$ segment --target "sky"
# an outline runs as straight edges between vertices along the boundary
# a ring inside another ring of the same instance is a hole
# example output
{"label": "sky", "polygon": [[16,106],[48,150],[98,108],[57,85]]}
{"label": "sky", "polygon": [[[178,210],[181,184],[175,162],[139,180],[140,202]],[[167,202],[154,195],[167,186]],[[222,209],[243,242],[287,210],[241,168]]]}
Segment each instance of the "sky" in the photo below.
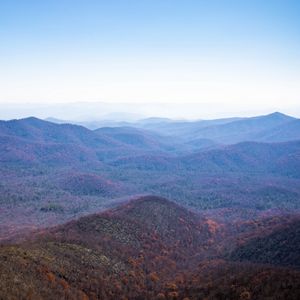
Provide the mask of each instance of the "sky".
{"label": "sky", "polygon": [[[278,110],[300,116],[300,1],[278,0],[136,0],[0,0],[0,118],[11,117],[13,109],[19,115],[30,113],[26,107],[37,107],[32,112],[45,115],[45,107],[70,107],[77,102],[84,111],[84,103],[106,103],[116,111],[121,110],[128,104],[128,112],[135,112],[134,107],[143,106],[142,114],[168,115],[169,108],[159,111],[159,107],[168,104],[174,117],[204,117],[217,116],[232,114],[259,113]],[[155,106],[157,110],[150,110],[150,106]]]}

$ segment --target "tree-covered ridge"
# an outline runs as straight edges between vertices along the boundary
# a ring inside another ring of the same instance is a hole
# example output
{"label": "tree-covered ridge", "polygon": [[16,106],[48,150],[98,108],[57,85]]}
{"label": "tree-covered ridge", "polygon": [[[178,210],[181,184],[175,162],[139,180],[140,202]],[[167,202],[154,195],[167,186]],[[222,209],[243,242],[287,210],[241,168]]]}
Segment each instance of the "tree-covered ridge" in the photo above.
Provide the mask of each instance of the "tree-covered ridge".
{"label": "tree-covered ridge", "polygon": [[[57,227],[38,233],[31,239],[18,245],[9,245],[0,247],[0,297],[4,299],[52,299],[56,297],[60,299],[196,299],[203,297],[210,299],[263,299],[269,297],[276,299],[296,299],[300,282],[300,272],[266,265],[233,262],[224,257],[223,245],[232,242],[229,238],[232,233],[221,224],[198,215],[162,198],[147,196],[127,202],[102,213],[90,215]],[[16,280],[19,284],[13,285]]]}
{"label": "tree-covered ridge", "polygon": [[170,120],[145,120],[125,127],[103,128],[93,130],[70,124],[56,124],[33,118],[0,122],[0,299],[152,299],[299,299],[299,261],[300,159],[298,120],[281,114],[276,113],[256,118],[239,118],[191,122],[174,122]]}
{"label": "tree-covered ridge", "polygon": [[[131,124],[138,127],[127,127],[103,128],[93,131],[81,126],[69,124],[56,124],[33,118],[0,122],[0,169],[1,173],[0,192],[1,214],[0,239],[15,233],[19,234],[25,228],[50,226],[110,207],[113,202],[137,195],[153,194],[172,199],[178,203],[199,210],[214,211],[221,215],[225,210],[245,216],[254,216],[266,210],[283,210],[290,211],[299,210],[300,184],[299,170],[300,156],[300,141],[292,141],[277,143],[264,143],[251,141],[230,145],[223,145],[218,142],[199,144],[199,139],[192,137],[190,141],[184,141],[186,131],[214,126],[223,126],[237,122],[249,124],[243,127],[257,130],[263,126],[283,126],[281,131],[283,135],[288,134],[289,130],[284,133],[284,124],[298,121],[282,115],[273,114],[259,118],[238,120],[234,119],[180,123],[167,122],[166,126],[182,127],[184,132],[178,137],[167,135],[143,128],[142,124]],[[155,125],[159,128],[164,128],[163,124]]]}
{"label": "tree-covered ridge", "polygon": [[243,261],[248,261],[273,265],[277,265],[291,267],[300,268],[300,222],[299,218],[292,222],[279,228],[268,234],[264,234],[264,231],[260,232],[260,236],[251,238],[243,244],[238,247],[230,256],[232,260]]}

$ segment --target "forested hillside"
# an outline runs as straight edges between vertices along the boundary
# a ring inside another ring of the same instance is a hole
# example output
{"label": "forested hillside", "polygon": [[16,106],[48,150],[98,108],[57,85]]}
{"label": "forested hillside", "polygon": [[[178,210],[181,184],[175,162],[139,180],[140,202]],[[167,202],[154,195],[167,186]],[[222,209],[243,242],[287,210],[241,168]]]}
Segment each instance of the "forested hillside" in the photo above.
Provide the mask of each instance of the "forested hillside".
{"label": "forested hillside", "polygon": [[129,124],[125,127],[104,127],[93,130],[73,124],[58,124],[33,118],[0,122],[0,169],[1,173],[0,192],[0,299],[104,299],[299,299],[299,265],[300,167],[300,143],[298,137],[298,119],[276,113],[254,118],[234,118],[208,121],[180,122],[163,119],[151,119]]}

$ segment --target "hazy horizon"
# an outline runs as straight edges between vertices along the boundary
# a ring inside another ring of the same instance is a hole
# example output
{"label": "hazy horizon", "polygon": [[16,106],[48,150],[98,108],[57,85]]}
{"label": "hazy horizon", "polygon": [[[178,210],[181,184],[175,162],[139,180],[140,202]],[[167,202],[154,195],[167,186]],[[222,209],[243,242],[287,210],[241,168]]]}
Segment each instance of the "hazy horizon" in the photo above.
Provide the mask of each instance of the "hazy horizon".
{"label": "hazy horizon", "polygon": [[299,299],[300,285],[300,0],[0,0],[0,300],[10,299],[179,300],[214,299],[248,300],[253,299]]}
{"label": "hazy horizon", "polygon": [[72,103],[55,103],[51,104],[43,103],[39,104],[31,103],[24,104],[20,103],[14,103],[5,105],[1,104],[0,119],[5,120],[26,118],[31,116],[43,119],[52,118],[67,121],[98,121],[103,120],[126,121],[135,121],[152,117],[173,119],[180,120],[187,120],[212,119],[236,117],[250,117],[269,114],[277,112],[300,118],[300,107],[293,107],[284,109],[275,106],[263,109],[257,109],[253,108],[248,110],[244,110],[239,105],[235,109],[224,107],[222,104],[213,106],[208,103],[144,103],[140,106],[135,103],[116,103],[94,102],[76,102]]}
{"label": "hazy horizon", "polygon": [[[299,18],[300,6],[298,1],[196,1],[192,0],[184,1],[133,1],[91,1],[86,2],[65,0],[57,1],[30,1],[25,2],[15,1],[1,1],[0,6],[0,30],[2,45],[0,52],[0,106],[2,119],[32,115],[43,117],[94,119],[102,114],[89,114],[91,103],[104,102],[106,107],[111,106],[103,114],[115,112],[174,118],[213,118],[262,114],[274,111],[279,111],[300,117],[300,23]],[[86,104],[87,108],[78,112],[72,107],[79,106],[78,102]],[[61,107],[65,110],[62,116]]]}

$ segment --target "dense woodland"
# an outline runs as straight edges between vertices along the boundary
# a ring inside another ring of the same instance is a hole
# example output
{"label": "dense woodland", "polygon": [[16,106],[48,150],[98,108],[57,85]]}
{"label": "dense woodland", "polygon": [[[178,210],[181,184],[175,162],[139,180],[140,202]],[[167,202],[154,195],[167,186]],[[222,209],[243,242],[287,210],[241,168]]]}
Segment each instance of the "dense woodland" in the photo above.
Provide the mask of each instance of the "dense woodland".
{"label": "dense woodland", "polygon": [[33,118],[0,122],[0,299],[300,299],[300,239],[300,120],[276,112],[267,116],[190,122],[150,119],[120,127],[102,127],[95,130],[71,124],[57,124]]}
{"label": "dense woodland", "polygon": [[[29,240],[19,245],[8,245],[0,247],[1,281],[0,298],[10,297],[14,299],[170,299],[272,299],[298,299],[300,284],[299,256],[298,245],[295,241],[298,237],[297,232],[286,234],[285,226],[299,230],[299,219],[287,218],[281,222],[280,218],[264,221],[264,229],[255,232],[269,244],[276,242],[273,236],[279,236],[285,245],[284,251],[290,262],[288,270],[286,266],[286,258],[278,256],[278,247],[269,248],[268,255],[277,256],[276,266],[269,261],[261,261],[260,264],[249,262],[256,259],[256,253],[250,248],[247,253],[244,248],[258,239],[252,236],[251,224],[240,224],[238,231],[223,223],[218,223],[187,210],[165,199],[148,196],[133,200],[100,214],[91,215],[45,231],[39,232]],[[242,248],[249,256],[237,258],[237,253]],[[274,233],[265,235],[270,230]]]}

